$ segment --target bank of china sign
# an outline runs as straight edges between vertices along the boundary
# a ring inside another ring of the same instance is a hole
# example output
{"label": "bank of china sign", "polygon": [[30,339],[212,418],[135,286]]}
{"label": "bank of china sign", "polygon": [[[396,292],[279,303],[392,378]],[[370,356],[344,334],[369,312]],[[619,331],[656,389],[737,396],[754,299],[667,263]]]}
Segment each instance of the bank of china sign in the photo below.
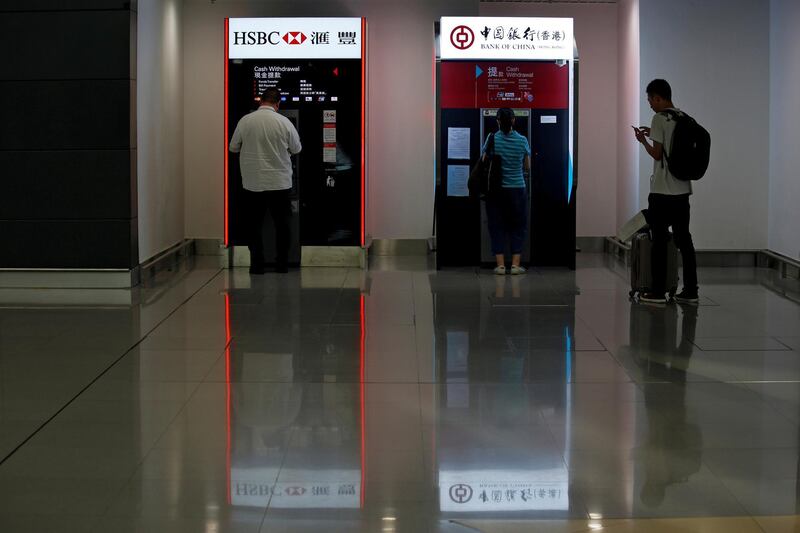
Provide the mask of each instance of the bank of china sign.
{"label": "bank of china sign", "polygon": [[334,59],[361,59],[362,41],[362,19],[358,18],[231,18],[228,25],[228,58],[235,59],[284,58],[297,59],[329,58]]}
{"label": "bank of china sign", "polygon": [[442,17],[440,27],[440,53],[442,59],[498,59],[521,60],[564,60],[573,59],[573,20],[569,18],[518,18],[496,17]]}

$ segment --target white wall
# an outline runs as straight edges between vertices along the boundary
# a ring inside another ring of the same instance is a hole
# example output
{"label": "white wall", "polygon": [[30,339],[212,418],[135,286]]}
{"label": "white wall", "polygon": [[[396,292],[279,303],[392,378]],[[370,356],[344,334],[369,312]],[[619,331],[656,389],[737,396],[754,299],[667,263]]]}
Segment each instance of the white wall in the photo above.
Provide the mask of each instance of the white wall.
{"label": "white wall", "polygon": [[639,201],[639,166],[640,146],[633,137],[630,126],[640,124],[639,111],[641,94],[640,89],[639,10],[639,0],[620,0],[618,4],[618,45],[619,82],[618,105],[618,133],[617,160],[618,170],[616,186],[617,201],[616,226],[620,227],[641,208]]}
{"label": "white wall", "polygon": [[769,211],[769,249],[800,260],[800,207],[800,152],[797,148],[797,131],[800,120],[800,100],[797,95],[800,84],[800,36],[796,33],[800,25],[800,4],[795,0],[771,0],[770,90],[770,113],[771,121]]}
{"label": "white wall", "polygon": [[618,79],[617,4],[531,3],[509,2],[505,3],[485,3],[480,5],[480,16],[554,17],[570,17],[574,19],[574,30],[580,59],[579,63],[578,163],[577,236],[603,236],[616,234],[617,133]]}
{"label": "white wall", "polygon": [[137,135],[139,260],[143,262],[182,240],[184,236],[183,73],[182,22],[183,0],[139,0],[137,23]]}
{"label": "white wall", "polygon": [[187,236],[193,238],[223,238],[223,157],[224,153],[223,108],[223,18],[228,17],[286,16],[366,16],[368,21],[368,201],[367,230],[376,238],[425,238],[430,236],[433,212],[434,154],[433,21],[444,15],[477,15],[478,0],[407,0],[402,2],[366,0],[220,1],[213,5],[207,0],[187,0],[184,18],[184,81],[186,88],[185,112],[186,218]]}
{"label": "white wall", "polygon": [[[643,94],[647,83],[654,78],[666,78],[671,85],[675,104],[692,115],[711,132],[712,154],[708,174],[696,184],[692,204],[692,231],[696,247],[700,249],[762,249],[766,247],[769,191],[769,37],[770,25],[768,4],[762,0],[671,0],[639,0],[641,41],[640,100],[640,121],[649,123],[652,113]],[[645,206],[653,160],[643,155],[640,159],[639,203]]]}

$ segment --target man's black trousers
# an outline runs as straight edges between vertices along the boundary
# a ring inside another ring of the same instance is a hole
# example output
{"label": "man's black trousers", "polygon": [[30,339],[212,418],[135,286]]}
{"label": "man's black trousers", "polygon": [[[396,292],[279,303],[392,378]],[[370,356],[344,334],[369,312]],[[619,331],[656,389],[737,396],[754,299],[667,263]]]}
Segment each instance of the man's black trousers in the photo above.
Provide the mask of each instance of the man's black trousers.
{"label": "man's black trousers", "polygon": [[675,245],[681,252],[683,267],[684,289],[691,293],[697,291],[697,272],[695,251],[691,235],[689,230],[690,216],[689,194],[677,195],[670,195],[651,193],[648,198],[648,207],[647,220],[651,228],[653,240],[651,260],[653,281],[653,292],[657,294],[663,294],[667,291],[665,286],[667,262],[667,246],[669,238],[669,228],[671,225]]}
{"label": "man's black trousers", "polygon": [[248,246],[251,258],[251,268],[263,268],[264,262],[263,225],[265,214],[269,211],[275,226],[276,238],[275,246],[276,250],[275,262],[277,267],[285,267],[288,262],[288,255],[290,240],[291,205],[289,196],[291,189],[256,192],[245,190],[247,209]]}

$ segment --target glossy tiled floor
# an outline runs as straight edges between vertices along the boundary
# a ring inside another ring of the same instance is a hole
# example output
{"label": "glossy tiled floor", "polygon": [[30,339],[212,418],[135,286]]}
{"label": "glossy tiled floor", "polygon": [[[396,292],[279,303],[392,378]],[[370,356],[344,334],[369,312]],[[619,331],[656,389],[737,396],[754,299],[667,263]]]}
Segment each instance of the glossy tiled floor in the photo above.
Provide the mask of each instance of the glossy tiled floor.
{"label": "glossy tiled floor", "polygon": [[583,254],[577,271],[545,270],[507,278],[467,269],[435,272],[420,258],[376,259],[368,272],[350,269],[315,269],[251,277],[243,270],[221,270],[206,261],[135,291],[0,290],[0,532],[359,532],[579,532],[798,532],[800,500],[800,308],[793,287],[777,284],[769,272],[752,269],[701,269],[702,301],[699,307],[645,307],[628,302],[625,271],[605,256]]}

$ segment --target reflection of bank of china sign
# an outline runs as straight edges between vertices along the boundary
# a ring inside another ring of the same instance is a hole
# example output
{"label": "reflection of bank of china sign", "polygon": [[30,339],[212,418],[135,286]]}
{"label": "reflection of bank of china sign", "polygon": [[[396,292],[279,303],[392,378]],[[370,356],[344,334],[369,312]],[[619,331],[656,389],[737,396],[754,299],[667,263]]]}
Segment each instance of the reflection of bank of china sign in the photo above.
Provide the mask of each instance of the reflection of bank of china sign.
{"label": "reflection of bank of china sign", "polygon": [[450,499],[454,502],[458,504],[463,504],[468,502],[472,499],[473,492],[472,488],[468,485],[463,484],[459,483],[451,486],[449,491]]}
{"label": "reflection of bank of china sign", "polygon": [[569,493],[567,477],[564,471],[554,469],[516,474],[505,472],[455,472],[444,471],[440,472],[440,502],[441,510],[447,512],[485,512],[555,510],[564,510],[569,508]]}
{"label": "reflection of bank of china sign", "polygon": [[296,58],[310,59],[315,58],[361,58],[361,18],[331,18],[327,19],[311,18],[249,18],[247,19],[229,19],[228,37],[229,59]]}
{"label": "reflection of bank of china sign", "polygon": [[488,17],[442,17],[441,22],[441,59],[491,59],[542,60],[573,59],[573,21],[569,18],[522,18]]}

